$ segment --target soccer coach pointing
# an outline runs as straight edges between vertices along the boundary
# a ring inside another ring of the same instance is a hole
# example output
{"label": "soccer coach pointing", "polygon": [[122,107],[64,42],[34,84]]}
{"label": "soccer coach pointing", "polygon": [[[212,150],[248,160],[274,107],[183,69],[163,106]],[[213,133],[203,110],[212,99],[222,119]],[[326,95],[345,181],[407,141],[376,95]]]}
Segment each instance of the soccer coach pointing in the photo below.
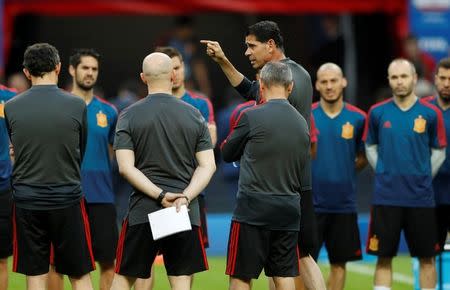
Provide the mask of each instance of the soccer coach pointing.
{"label": "soccer coach pointing", "polygon": [[[206,257],[201,235],[199,209],[196,197],[205,188],[215,170],[215,164],[211,140],[206,122],[197,109],[171,95],[173,75],[172,60],[164,53],[153,53],[144,58],[141,78],[148,85],[149,95],[145,98],[124,110],[118,120],[114,145],[120,172],[134,188],[130,201],[128,216],[125,220],[119,240],[116,261],[116,274],[113,281],[112,290],[130,289],[137,278],[149,278],[151,265],[158,251],[164,255],[165,265],[172,289],[183,290],[190,289],[191,275],[208,269]],[[157,241],[153,240],[147,214],[168,206],[188,205],[192,230],[176,234]]]}

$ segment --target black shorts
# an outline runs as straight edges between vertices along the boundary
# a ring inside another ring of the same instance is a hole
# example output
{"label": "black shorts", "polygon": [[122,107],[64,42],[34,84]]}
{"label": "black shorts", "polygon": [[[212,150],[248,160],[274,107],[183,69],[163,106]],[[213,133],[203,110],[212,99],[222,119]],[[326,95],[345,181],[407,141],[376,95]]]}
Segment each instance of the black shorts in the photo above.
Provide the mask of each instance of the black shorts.
{"label": "black shorts", "polygon": [[404,232],[411,256],[422,258],[434,257],[438,253],[439,247],[437,240],[437,228],[436,223],[435,208],[403,207],[377,205],[372,206],[366,250],[367,253],[381,257],[394,257],[397,253],[402,229]]}
{"label": "black shorts", "polygon": [[360,260],[362,257],[360,239],[356,213],[316,213],[318,229],[318,246],[314,249],[313,258],[317,261],[321,246],[324,243],[328,253],[329,260],[331,264],[340,263],[344,263],[350,261]]}
{"label": "black shorts", "polygon": [[149,278],[152,264],[155,258],[158,253],[163,254],[166,271],[169,276],[191,275],[208,269],[208,264],[205,250],[202,240],[201,228],[193,225],[192,230],[183,232],[154,241],[151,232],[149,223],[128,226],[128,220],[125,218],[121,231],[117,248],[115,272],[121,275],[139,278]]}
{"label": "black shorts", "polygon": [[118,230],[116,222],[116,212],[115,205],[110,203],[87,203],[87,207],[86,207],[89,218],[91,233],[93,253],[96,261],[103,263],[113,263],[115,259],[115,255],[117,246],[118,234]]}
{"label": "black shorts", "polygon": [[279,231],[264,229],[260,227],[234,221],[232,221],[228,244],[226,274],[244,280],[258,278],[263,268],[267,277],[295,277],[299,275],[299,254],[297,244],[298,236],[298,232],[294,231]]}
{"label": "black shorts", "polygon": [[14,246],[13,253],[14,257],[13,264],[13,271],[28,275],[40,275],[49,272],[50,246],[53,243],[55,254],[55,264],[57,272],[71,276],[81,276],[95,269],[95,263],[92,251],[89,224],[84,201],[80,201],[73,205],[66,208],[54,210],[29,210],[16,207],[13,208],[13,222]]}
{"label": "black shorts", "polygon": [[301,215],[300,228],[298,240],[298,246],[300,258],[306,257],[313,254],[314,249],[317,247],[318,242],[317,223],[313,203],[312,190],[302,191],[301,196],[301,200],[300,204],[301,208]]}
{"label": "black shorts", "polygon": [[437,221],[438,240],[441,252],[442,251],[443,251],[447,236],[450,231],[450,205],[440,205],[436,207]]}
{"label": "black shorts", "polygon": [[12,255],[12,198],[10,189],[4,191],[0,191],[0,259],[4,259]]}
{"label": "black shorts", "polygon": [[203,243],[206,249],[207,248],[209,247],[208,231],[207,226],[207,212],[204,195],[200,195],[202,194],[198,195],[199,208],[200,214],[200,221],[202,230],[203,238]]}

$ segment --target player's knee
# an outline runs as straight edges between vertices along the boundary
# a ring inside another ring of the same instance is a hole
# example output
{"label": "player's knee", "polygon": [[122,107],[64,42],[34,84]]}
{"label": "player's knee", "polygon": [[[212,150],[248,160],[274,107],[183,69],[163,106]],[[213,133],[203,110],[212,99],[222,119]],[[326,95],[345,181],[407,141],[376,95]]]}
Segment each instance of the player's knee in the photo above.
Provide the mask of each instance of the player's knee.
{"label": "player's knee", "polygon": [[346,263],[332,263],[330,266],[331,271],[338,273],[342,273],[346,271]]}
{"label": "player's knee", "polygon": [[377,267],[379,267],[386,268],[391,267],[392,261],[392,257],[379,257],[377,260]]}
{"label": "player's knee", "polygon": [[429,257],[425,258],[419,258],[419,263],[421,267],[430,267],[430,266],[434,267],[435,264],[434,259],[433,257]]}
{"label": "player's knee", "polygon": [[102,272],[111,271],[113,272],[114,271],[114,267],[115,267],[114,261],[110,261],[112,262],[99,262],[100,269]]}
{"label": "player's knee", "polygon": [[5,258],[6,259],[0,259],[0,267],[7,267],[7,261],[9,261]]}

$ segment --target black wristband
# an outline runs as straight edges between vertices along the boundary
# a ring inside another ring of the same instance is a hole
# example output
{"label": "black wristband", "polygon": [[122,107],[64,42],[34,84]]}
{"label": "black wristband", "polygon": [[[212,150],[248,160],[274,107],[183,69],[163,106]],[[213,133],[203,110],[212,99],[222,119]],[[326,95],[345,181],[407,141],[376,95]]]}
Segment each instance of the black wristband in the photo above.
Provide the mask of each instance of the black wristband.
{"label": "black wristband", "polygon": [[167,192],[168,191],[162,190],[157,199],[157,201],[160,205],[162,202],[162,201],[164,198]]}

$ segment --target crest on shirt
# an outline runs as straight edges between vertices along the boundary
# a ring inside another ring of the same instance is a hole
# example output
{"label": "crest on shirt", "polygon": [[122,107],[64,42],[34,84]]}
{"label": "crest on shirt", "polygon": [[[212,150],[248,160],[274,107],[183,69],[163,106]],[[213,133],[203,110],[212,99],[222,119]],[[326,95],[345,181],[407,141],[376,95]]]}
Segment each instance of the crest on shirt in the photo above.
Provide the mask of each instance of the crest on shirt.
{"label": "crest on shirt", "polygon": [[384,122],[383,125],[384,128],[392,128],[392,125],[390,121],[388,120]]}
{"label": "crest on shirt", "polygon": [[0,106],[0,118],[4,118],[4,101],[1,101]]}
{"label": "crest on shirt", "polygon": [[352,139],[354,134],[354,127],[350,122],[346,122],[343,126],[342,124],[342,130],[341,137],[345,139]]}
{"label": "crest on shirt", "polygon": [[379,247],[379,240],[376,235],[375,235],[371,237],[369,241],[369,250],[372,251],[378,251]]}
{"label": "crest on shirt", "polygon": [[424,119],[420,114],[414,121],[414,126],[413,130],[418,133],[424,133],[426,128],[426,119]]}
{"label": "crest on shirt", "polygon": [[97,124],[98,126],[104,128],[105,126],[106,128],[108,124],[107,122],[107,118],[106,114],[105,114],[101,111],[100,111],[96,114]]}

